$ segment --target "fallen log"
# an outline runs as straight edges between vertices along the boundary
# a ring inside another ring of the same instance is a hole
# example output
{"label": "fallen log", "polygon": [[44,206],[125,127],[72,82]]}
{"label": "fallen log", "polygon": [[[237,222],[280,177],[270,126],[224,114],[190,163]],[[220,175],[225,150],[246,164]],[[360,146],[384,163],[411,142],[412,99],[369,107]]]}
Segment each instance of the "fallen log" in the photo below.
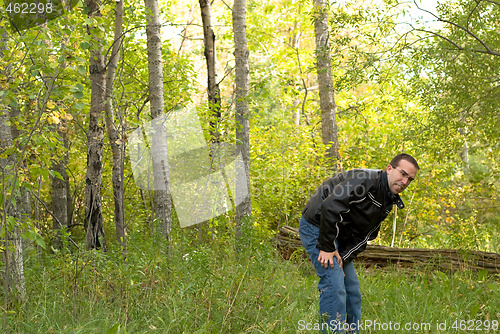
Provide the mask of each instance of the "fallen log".
{"label": "fallen log", "polygon": [[[368,267],[375,265],[381,267],[385,267],[394,264],[400,267],[409,268],[417,266],[426,266],[446,271],[475,270],[473,271],[487,270],[489,274],[496,274],[500,273],[500,254],[496,253],[467,250],[451,249],[430,249],[402,248],[374,245],[367,245],[366,250],[357,256],[356,261],[361,262]],[[302,248],[298,229],[288,226],[283,226],[273,240],[273,242],[284,258],[288,260],[294,254],[300,254],[305,257],[307,257],[306,253],[298,251]]]}

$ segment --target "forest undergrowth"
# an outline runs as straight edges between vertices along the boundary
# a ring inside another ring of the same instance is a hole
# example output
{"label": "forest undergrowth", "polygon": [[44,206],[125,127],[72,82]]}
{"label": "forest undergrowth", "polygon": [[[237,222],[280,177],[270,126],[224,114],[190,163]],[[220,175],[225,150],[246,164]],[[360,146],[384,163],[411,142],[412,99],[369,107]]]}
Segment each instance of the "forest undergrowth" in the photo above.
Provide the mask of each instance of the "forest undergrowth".
{"label": "forest undergrowth", "polygon": [[[128,255],[125,261],[119,250],[112,247],[106,252],[77,250],[52,253],[35,251],[27,256],[26,275],[27,298],[17,304],[3,305],[3,316],[0,327],[2,333],[317,333],[318,311],[317,278],[310,263],[299,253],[289,261],[283,260],[266,237],[247,228],[237,246],[230,233],[226,236],[208,237],[202,242],[191,240],[197,229],[175,237],[169,248],[158,238],[146,233],[132,233],[129,239]],[[500,316],[499,276],[468,272],[445,273],[427,268],[402,269],[394,267],[386,269],[376,267],[365,269],[358,262],[357,267],[363,298],[363,324],[372,326],[365,327],[363,333],[463,333],[464,326],[482,327],[481,333],[497,333]],[[445,321],[447,330],[437,329],[441,326]],[[401,330],[394,330],[397,323]]]}

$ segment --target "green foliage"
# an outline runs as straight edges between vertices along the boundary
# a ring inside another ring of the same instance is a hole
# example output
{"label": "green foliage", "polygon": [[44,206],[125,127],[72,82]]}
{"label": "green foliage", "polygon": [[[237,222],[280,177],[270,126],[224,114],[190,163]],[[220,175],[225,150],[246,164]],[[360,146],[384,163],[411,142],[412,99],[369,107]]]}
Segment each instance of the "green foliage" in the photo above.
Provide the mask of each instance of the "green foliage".
{"label": "green foliage", "polygon": [[[262,333],[299,333],[299,321],[314,323],[318,320],[317,278],[308,261],[296,257],[296,263],[282,260],[270,244],[256,238],[243,240],[247,246],[237,252],[232,244],[232,234],[221,236],[208,243],[194,243],[189,229],[175,234],[173,243],[167,253],[161,245],[161,241],[149,233],[132,233],[129,239],[129,255],[125,262],[119,249],[114,247],[106,254],[94,251],[37,255],[33,253],[27,257],[26,274],[28,297],[11,312],[6,315],[8,319],[4,332],[55,333],[92,333],[98,332],[119,333],[222,333]],[[364,304],[363,320],[386,322],[428,322],[434,325],[438,321],[498,319],[499,299],[498,279],[483,272],[446,274],[421,268],[403,271],[399,269],[382,270],[378,268],[366,269],[357,267]],[[245,230],[244,239],[256,231],[249,225]],[[221,221],[218,225],[234,230],[227,222]]]}
{"label": "green foliage", "polygon": [[[310,196],[317,186],[327,174],[326,162],[323,154],[317,154],[313,147],[323,147],[315,137],[303,129],[297,129],[291,124],[282,123],[278,126],[268,126],[267,128],[254,130],[253,135],[254,140],[251,155],[252,162],[251,169],[252,195],[252,203],[253,211],[256,221],[273,229],[284,224],[297,225],[300,217],[304,200]],[[276,145],[268,145],[269,141]]]}
{"label": "green foliage", "polygon": [[500,44],[494,27],[498,25],[499,5],[491,2],[460,1],[440,3],[433,15],[441,21],[441,25],[414,26],[418,41],[405,44],[409,51],[404,53],[408,60],[398,58],[403,65],[402,72],[409,80],[407,92],[417,108],[410,108],[408,115],[411,130],[407,133],[419,144],[428,157],[427,161],[432,162],[432,170],[426,179],[427,187],[415,197],[416,203],[427,206],[427,213],[422,212],[416,213],[420,221],[427,219],[428,223],[415,221],[410,224],[413,231],[407,230],[410,244],[414,241],[419,245],[429,245],[445,247],[470,247],[493,251],[499,251],[493,240],[498,240],[498,207],[495,203],[498,199],[498,184],[499,166],[496,157],[498,153],[498,130],[497,119],[498,101],[496,97],[498,74],[490,69],[498,66],[500,57],[493,54],[499,50]]}
{"label": "green foliage", "polygon": [[[247,26],[250,55],[251,190],[253,217],[242,225],[243,237],[236,242],[233,212],[198,226],[182,229],[175,223],[170,248],[165,245],[152,212],[152,193],[136,188],[131,174],[129,158],[125,157],[125,205],[129,243],[126,261],[114,242],[108,253],[86,252],[69,243],[69,236],[83,249],[85,204],[86,134],[90,95],[88,62],[95,38],[87,33],[86,24],[94,26],[108,53],[113,39],[114,2],[103,2],[100,18],[88,19],[82,2],[69,13],[36,30],[7,35],[0,63],[0,109],[19,112],[10,121],[20,133],[12,146],[0,152],[0,158],[18,157],[22,163],[8,165],[2,171],[2,203],[24,187],[50,205],[50,177],[60,177],[49,168],[67,149],[61,138],[66,135],[70,144],[68,169],[74,201],[74,226],[61,231],[63,247],[59,250],[40,249],[51,236],[51,216],[38,204],[38,219],[20,223],[9,216],[7,228],[20,227],[27,242],[26,281],[29,297],[15,308],[7,310],[7,332],[135,333],[139,332],[206,333],[232,332],[296,333],[298,320],[316,322],[317,308],[316,279],[307,263],[293,264],[281,261],[267,241],[276,229],[284,224],[297,226],[303,207],[315,188],[330,175],[321,140],[321,119],[316,81],[312,11],[311,1],[273,1],[248,1]],[[397,27],[398,1],[386,1],[379,6],[368,2],[345,1],[329,5],[332,60],[342,168],[385,168],[392,156],[403,150],[416,156],[422,168],[416,181],[402,194],[407,209],[397,212],[396,245],[410,247],[461,248],[499,251],[500,239],[498,202],[500,166],[498,160],[498,56],[474,51],[484,46],[462,29],[449,25],[438,32],[464,46],[461,51],[438,37],[419,40],[401,39]],[[382,321],[423,322],[463,319],[498,319],[498,278],[468,273],[447,275],[422,269],[424,273],[359,269],[365,301],[364,318]],[[143,3],[137,0],[125,2],[125,23],[113,101],[118,128],[125,135],[151,119],[148,110],[148,78]],[[203,60],[201,44],[183,40],[189,47],[180,48],[174,38],[163,41],[165,111],[191,103],[197,107],[206,135],[210,134],[208,109],[203,99],[204,86],[196,84]],[[215,1],[214,18],[221,67],[222,117],[218,125],[224,141],[234,142],[231,11]],[[462,25],[466,25],[493,50],[498,50],[498,7],[493,2],[460,1],[440,4],[439,16]],[[103,178],[103,215],[107,235],[113,235],[113,195],[111,189],[111,152],[105,139]],[[181,32],[176,23],[195,22],[173,11],[171,6],[184,7],[182,0],[161,2],[164,28],[171,36]],[[391,244],[393,213],[383,225],[377,243]],[[186,8],[197,14],[197,3],[187,3]],[[408,42],[402,52],[396,41]],[[468,161],[463,154],[467,142]]]}
{"label": "green foliage", "polygon": [[[468,65],[455,62],[451,51],[433,38],[428,44],[410,44],[412,57],[408,57],[409,51],[398,49],[399,42],[414,42],[401,34],[399,23],[402,4],[388,1],[381,5],[348,2],[330,7],[331,41],[335,79],[338,129],[343,168],[385,168],[392,156],[403,150],[414,155],[423,167],[417,180],[403,195],[407,208],[397,214],[396,244],[411,247],[470,247],[492,251],[499,249],[492,240],[498,240],[497,218],[498,166],[495,161],[497,135],[492,132],[496,117],[490,117],[488,131],[479,130],[475,113],[470,121],[460,118],[457,101],[468,98],[460,91],[464,85],[461,75],[443,87],[436,78],[449,78],[442,61],[453,60],[449,66],[469,72],[471,79],[466,88],[478,98],[487,88],[476,91],[475,83],[492,87]],[[254,60],[251,67],[252,89],[250,93],[252,158],[251,162],[252,204],[257,223],[274,229],[284,223],[296,225],[301,211],[311,192],[329,175],[323,155],[317,91],[304,91],[314,82],[313,34],[310,8],[303,3],[271,2],[261,6],[252,1],[249,5],[249,47]],[[382,228],[378,243],[390,244],[392,237],[392,214]],[[469,142],[469,166],[466,170],[460,155],[465,139]],[[478,170],[474,167],[477,155],[484,161]],[[281,23],[277,28],[274,23],[278,16]],[[281,16],[286,11],[295,15]],[[488,57],[480,54],[472,54],[476,57]],[[484,63],[477,59],[477,67]],[[451,57],[442,57],[447,51]],[[488,113],[480,116],[487,120]]]}
{"label": "green foliage", "polygon": [[[80,333],[107,330],[121,333],[168,332],[176,333],[185,331],[202,333],[235,332],[251,328],[266,331],[285,332],[294,325],[284,320],[293,318],[298,310],[308,310],[311,300],[308,296],[314,289],[311,280],[303,281],[291,263],[282,262],[268,243],[261,244],[259,240],[251,241],[238,253],[228,246],[228,241],[225,237],[210,245],[190,245],[180,237],[166,255],[156,241],[147,234],[134,234],[129,240],[130,257],[124,262],[118,249],[113,249],[107,254],[80,251],[73,254],[46,255],[41,259],[34,255],[29,258],[26,275],[30,297],[9,318],[7,331],[17,331],[34,333],[70,331]],[[296,279],[290,282],[290,270]]]}

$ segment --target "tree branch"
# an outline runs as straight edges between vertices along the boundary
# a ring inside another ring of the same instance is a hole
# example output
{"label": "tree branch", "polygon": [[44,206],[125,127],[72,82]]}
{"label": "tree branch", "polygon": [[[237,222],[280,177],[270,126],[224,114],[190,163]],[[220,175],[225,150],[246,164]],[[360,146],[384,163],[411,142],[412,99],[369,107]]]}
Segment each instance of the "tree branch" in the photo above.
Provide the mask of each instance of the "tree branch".
{"label": "tree branch", "polygon": [[[500,53],[492,50],[487,46],[485,42],[481,40],[481,39],[468,29],[454,22],[444,19],[433,13],[427,10],[420,8],[417,3],[416,0],[414,0],[414,3],[416,7],[420,10],[425,12],[431,15],[437,19],[438,21],[446,23],[456,27],[457,28],[461,30],[462,30],[475,39],[486,49],[482,50],[478,49],[472,51],[476,52],[484,53],[492,55],[499,56],[500,56]],[[455,45],[455,46],[459,46],[455,43],[451,42],[451,40],[433,32],[430,32],[437,36],[447,40],[449,42]],[[466,49],[462,47],[461,50],[462,50]]]}
{"label": "tree branch", "polygon": [[[423,29],[414,29],[417,31],[425,32],[431,34],[440,38],[446,41],[451,44],[456,48],[459,50],[463,51],[468,49],[464,47],[459,45],[450,39],[438,33],[431,31]],[[479,53],[487,54],[495,56],[500,56],[500,52],[494,51],[490,49],[483,50],[481,49],[469,49],[474,52]]]}
{"label": "tree branch", "polygon": [[500,6],[500,2],[499,2],[492,0],[483,0],[483,1],[495,4],[499,6]]}
{"label": "tree branch", "polygon": [[472,15],[476,10],[479,7],[480,1],[477,1],[475,6],[474,7],[470,12],[467,18],[467,29],[469,28],[470,20]]}

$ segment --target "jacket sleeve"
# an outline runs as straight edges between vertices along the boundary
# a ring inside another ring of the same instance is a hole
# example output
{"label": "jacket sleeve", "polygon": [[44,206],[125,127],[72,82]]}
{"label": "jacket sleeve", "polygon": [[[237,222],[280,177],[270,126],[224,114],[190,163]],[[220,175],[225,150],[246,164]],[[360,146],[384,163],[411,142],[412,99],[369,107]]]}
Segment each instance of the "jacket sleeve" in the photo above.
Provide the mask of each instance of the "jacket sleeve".
{"label": "jacket sleeve", "polygon": [[350,203],[356,201],[365,197],[369,189],[371,183],[367,174],[361,171],[354,173],[335,186],[327,198],[322,202],[321,211],[320,228],[317,246],[318,249],[328,252],[332,252],[336,250],[334,242],[338,235],[339,231],[338,224],[343,222],[342,213],[348,213],[350,209]]}

